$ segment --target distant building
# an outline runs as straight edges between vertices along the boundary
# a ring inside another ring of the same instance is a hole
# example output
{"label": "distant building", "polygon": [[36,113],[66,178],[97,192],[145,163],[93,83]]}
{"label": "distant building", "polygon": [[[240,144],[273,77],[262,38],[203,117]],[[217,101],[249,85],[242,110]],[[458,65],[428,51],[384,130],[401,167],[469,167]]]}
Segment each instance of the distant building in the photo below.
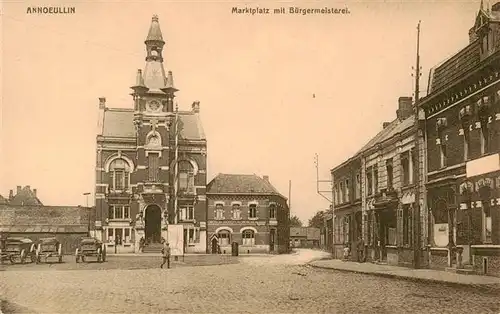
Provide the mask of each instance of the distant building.
{"label": "distant building", "polygon": [[145,42],[146,53],[144,70],[138,70],[135,85],[131,87],[133,108],[107,108],[105,98],[99,98],[99,129],[97,137],[96,166],[96,202],[97,218],[95,223],[96,235],[100,238],[113,250],[119,253],[138,252],[141,238],[145,238],[147,249],[161,250],[160,240],[168,238],[167,224],[182,224],[184,231],[184,252],[189,253],[200,252],[205,254],[207,241],[206,226],[206,155],[207,143],[200,117],[200,102],[194,101],[190,110],[180,111],[174,103],[175,94],[178,90],[174,85],[172,71],[166,72],[164,66],[164,41],[157,16],[153,16]]}
{"label": "distant building", "polygon": [[87,237],[91,220],[91,210],[85,207],[63,206],[16,205],[0,205],[0,233],[12,237],[25,237],[36,241],[41,238],[48,237],[56,237],[62,244],[63,254],[74,254],[76,248],[81,237]]}
{"label": "distant building", "polygon": [[298,248],[320,248],[320,228],[306,227],[290,227],[290,239],[291,247]]}
{"label": "distant building", "polygon": [[207,200],[208,204],[207,219],[208,236],[210,252],[217,253],[219,245],[221,253],[231,254],[231,244],[236,241],[239,245],[240,254],[265,252],[274,253],[284,253],[288,252],[289,236],[288,222],[289,210],[286,198],[275,189],[266,175],[262,178],[255,175],[219,174],[207,185]]}
{"label": "distant building", "polygon": [[32,188],[28,185],[23,188],[22,186],[17,186],[16,193],[15,195],[13,190],[10,190],[8,199],[0,195],[0,204],[18,205],[23,206],[23,205],[38,206],[43,206],[42,202],[41,202],[37,196],[37,189],[30,189]]}

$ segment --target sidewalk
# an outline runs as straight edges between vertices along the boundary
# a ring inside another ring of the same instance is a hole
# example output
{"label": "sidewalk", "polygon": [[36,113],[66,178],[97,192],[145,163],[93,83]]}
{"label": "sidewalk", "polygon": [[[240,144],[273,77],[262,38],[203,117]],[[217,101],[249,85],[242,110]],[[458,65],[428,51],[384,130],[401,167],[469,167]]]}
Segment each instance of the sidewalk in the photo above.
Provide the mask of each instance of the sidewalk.
{"label": "sidewalk", "polygon": [[[126,257],[143,257],[154,256],[158,257],[163,255],[160,253],[107,253],[107,256]],[[217,254],[197,253],[188,253],[184,254],[185,257],[194,256],[233,256],[230,254]],[[276,254],[252,253],[248,254],[240,254],[236,257],[257,256],[266,256],[273,257],[271,256],[276,256],[279,254]],[[180,259],[184,255],[178,255]],[[176,255],[172,255],[173,258]]]}
{"label": "sidewalk", "polygon": [[428,269],[415,269],[395,266],[381,265],[370,263],[345,262],[341,260],[328,259],[330,260],[324,260],[314,261],[308,264],[313,267],[365,274],[393,278],[416,281],[431,282],[451,285],[472,286],[488,288],[500,289],[500,278],[488,276],[456,274],[451,272]]}

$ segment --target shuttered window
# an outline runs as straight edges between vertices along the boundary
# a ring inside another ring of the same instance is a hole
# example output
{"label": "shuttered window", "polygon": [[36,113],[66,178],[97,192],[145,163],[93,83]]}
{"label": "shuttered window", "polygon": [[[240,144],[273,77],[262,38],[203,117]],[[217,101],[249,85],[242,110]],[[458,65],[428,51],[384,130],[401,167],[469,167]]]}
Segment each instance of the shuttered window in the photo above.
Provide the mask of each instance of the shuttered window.
{"label": "shuttered window", "polygon": [[148,177],[149,181],[156,181],[158,180],[159,160],[159,154],[157,153],[149,153],[148,158],[149,162],[148,169]]}

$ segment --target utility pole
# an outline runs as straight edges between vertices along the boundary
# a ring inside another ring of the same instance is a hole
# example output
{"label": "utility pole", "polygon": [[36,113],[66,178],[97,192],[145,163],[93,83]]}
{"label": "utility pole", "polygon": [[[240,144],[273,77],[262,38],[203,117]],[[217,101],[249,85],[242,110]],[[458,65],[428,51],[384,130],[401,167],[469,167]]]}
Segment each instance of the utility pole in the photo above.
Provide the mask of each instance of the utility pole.
{"label": "utility pole", "polygon": [[292,182],[293,181],[289,180],[289,186],[288,209],[288,220],[287,225],[288,241],[287,245],[288,249],[288,253],[290,253],[290,230],[291,208],[291,186]]}
{"label": "utility pole", "polygon": [[330,186],[330,189],[326,191],[320,189],[320,183],[325,183],[327,182],[331,184],[329,185],[333,184],[331,180],[319,180],[319,159],[318,154],[315,154],[315,163],[317,178],[317,193],[325,199],[330,203],[331,206],[332,202],[332,198],[328,197],[330,196],[326,196],[322,193],[329,193],[326,195],[332,195],[332,191]]}
{"label": "utility pole", "polygon": [[420,268],[421,250],[421,236],[420,232],[421,228],[420,223],[420,214],[421,210],[420,205],[420,186],[422,179],[420,176],[420,139],[419,116],[419,82],[421,74],[419,49],[420,39],[420,20],[417,26],[416,64],[415,71],[415,86],[414,99],[415,117],[414,121],[415,155],[414,153],[415,161],[415,167],[413,167],[415,181],[415,199],[413,217],[413,239],[414,255],[413,264],[414,268]]}
{"label": "utility pole", "polygon": [[89,212],[88,225],[88,235],[90,238],[91,222],[91,213],[90,209],[88,205],[89,196],[91,193],[89,192],[83,193],[84,196],[86,196],[86,207]]}

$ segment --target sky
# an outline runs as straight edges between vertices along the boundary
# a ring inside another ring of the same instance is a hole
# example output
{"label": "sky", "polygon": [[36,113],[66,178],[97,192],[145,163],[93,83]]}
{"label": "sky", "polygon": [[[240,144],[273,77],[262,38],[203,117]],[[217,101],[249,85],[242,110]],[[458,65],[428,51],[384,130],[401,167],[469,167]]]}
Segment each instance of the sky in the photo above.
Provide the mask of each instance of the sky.
{"label": "sky", "polygon": [[[153,14],[157,14],[166,44],[163,52],[165,69],[173,72],[180,110],[189,110],[193,101],[200,100],[200,113],[208,143],[208,180],[221,173],[268,175],[274,186],[285,196],[289,196],[289,183],[291,179],[291,212],[305,223],[319,210],[327,209],[330,203],[317,193],[317,180],[314,156],[319,155],[319,180],[330,180],[329,170],[351,156],[382,129],[382,123],[396,118],[397,101],[400,96],[412,96],[414,91],[412,73],[416,57],[416,25],[421,20],[420,52],[422,69],[421,96],[426,94],[429,69],[468,44],[468,30],[474,23],[480,0],[460,1],[284,1],[280,2],[192,1],[50,1],[41,0],[34,2],[1,1],[0,132],[0,194],[7,196],[17,185],[36,187],[38,196],[45,205],[86,205],[85,192],[91,192],[89,206],[94,204],[98,97],[106,97],[108,107],[132,108],[131,90],[137,69],[145,66],[145,40]],[[264,15],[232,14],[232,7],[277,8],[295,6],[303,8],[348,7],[350,15]],[[61,15],[27,14],[27,7],[45,5],[75,7],[75,14]],[[322,192],[331,188],[327,181],[320,185]]]}

